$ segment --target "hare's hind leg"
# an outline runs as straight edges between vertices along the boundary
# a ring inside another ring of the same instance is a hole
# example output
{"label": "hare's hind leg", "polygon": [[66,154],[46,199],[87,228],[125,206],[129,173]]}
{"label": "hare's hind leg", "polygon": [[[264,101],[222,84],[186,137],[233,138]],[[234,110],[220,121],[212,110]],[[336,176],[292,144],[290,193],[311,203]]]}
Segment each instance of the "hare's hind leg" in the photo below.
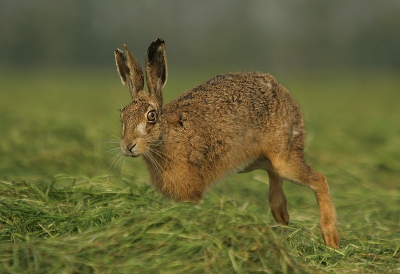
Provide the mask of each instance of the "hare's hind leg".
{"label": "hare's hind leg", "polygon": [[298,152],[286,161],[275,159],[275,161],[271,161],[274,168],[282,178],[303,186],[306,186],[313,190],[315,194],[319,209],[321,231],[326,245],[334,248],[338,248],[339,242],[339,237],[336,225],[336,213],[332,199],[330,195],[327,181],[324,175],[311,169],[305,162],[304,157],[302,152]]}
{"label": "hare's hind leg", "polygon": [[286,199],[283,188],[283,180],[275,171],[267,170],[269,178],[269,203],[272,214],[277,223],[284,225],[289,225],[289,215],[287,211]]}

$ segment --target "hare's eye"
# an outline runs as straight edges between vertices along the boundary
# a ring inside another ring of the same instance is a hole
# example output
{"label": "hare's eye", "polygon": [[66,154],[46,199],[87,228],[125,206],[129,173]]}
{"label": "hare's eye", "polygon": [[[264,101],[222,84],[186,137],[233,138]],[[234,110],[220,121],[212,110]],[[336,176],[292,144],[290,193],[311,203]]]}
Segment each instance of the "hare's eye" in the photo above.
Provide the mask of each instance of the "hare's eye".
{"label": "hare's eye", "polygon": [[148,112],[147,115],[147,120],[151,123],[155,123],[156,121],[156,114],[154,110],[152,110]]}

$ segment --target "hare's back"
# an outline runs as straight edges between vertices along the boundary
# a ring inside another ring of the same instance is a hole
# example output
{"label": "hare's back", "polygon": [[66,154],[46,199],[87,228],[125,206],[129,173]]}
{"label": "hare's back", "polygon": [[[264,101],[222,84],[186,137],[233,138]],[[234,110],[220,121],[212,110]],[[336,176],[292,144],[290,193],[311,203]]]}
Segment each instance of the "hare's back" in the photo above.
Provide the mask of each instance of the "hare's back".
{"label": "hare's back", "polygon": [[166,108],[171,112],[185,114],[183,113],[190,112],[191,120],[195,117],[204,120],[214,121],[220,119],[229,124],[234,123],[236,124],[241,121],[252,124],[261,124],[278,122],[283,119],[290,123],[296,122],[295,120],[301,117],[300,111],[298,105],[292,98],[290,94],[272,75],[263,73],[253,72],[247,73],[234,73],[219,75],[200,85],[187,91],[167,105]]}
{"label": "hare's back", "polygon": [[174,141],[169,144],[169,151],[182,157],[182,159],[187,159],[206,173],[213,174],[216,163],[225,163],[228,168],[224,170],[235,170],[239,167],[245,166],[256,159],[260,153],[260,144],[271,149],[282,149],[295,143],[300,147],[303,145],[303,122],[299,108],[286,89],[277,82],[275,78],[268,74],[256,73],[236,73],[234,74],[219,75],[200,85],[184,93],[163,108],[164,114],[167,120],[168,128],[168,139]]}

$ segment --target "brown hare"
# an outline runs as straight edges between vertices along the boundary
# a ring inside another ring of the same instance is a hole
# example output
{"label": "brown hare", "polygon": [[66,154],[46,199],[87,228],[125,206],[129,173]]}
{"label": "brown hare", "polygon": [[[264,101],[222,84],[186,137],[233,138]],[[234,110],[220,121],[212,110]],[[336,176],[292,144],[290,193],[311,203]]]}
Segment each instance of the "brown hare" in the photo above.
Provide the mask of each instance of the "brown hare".
{"label": "brown hare", "polygon": [[314,190],[319,209],[321,230],[326,245],[338,249],[339,237],[336,226],[336,214],[325,176],[313,170],[306,164],[304,156],[305,134],[302,112],[287,90],[271,75],[257,72],[219,75],[204,83],[185,92],[168,104],[163,106],[162,90],[167,80],[167,65],[164,41],[157,39],[151,43],[147,51],[145,68],[148,92],[144,91],[144,76],[138,61],[124,44],[125,53],[118,49],[114,51],[117,69],[123,84],[129,87],[132,102],[121,110],[121,117],[123,125],[121,147],[122,153],[132,157],[143,156],[149,170],[152,183],[156,189],[166,196],[177,200],[199,202],[207,186],[227,175],[240,172],[247,172],[257,169],[264,169],[269,173],[269,205],[275,220],[282,225],[289,225],[289,219],[283,187],[284,179]]}

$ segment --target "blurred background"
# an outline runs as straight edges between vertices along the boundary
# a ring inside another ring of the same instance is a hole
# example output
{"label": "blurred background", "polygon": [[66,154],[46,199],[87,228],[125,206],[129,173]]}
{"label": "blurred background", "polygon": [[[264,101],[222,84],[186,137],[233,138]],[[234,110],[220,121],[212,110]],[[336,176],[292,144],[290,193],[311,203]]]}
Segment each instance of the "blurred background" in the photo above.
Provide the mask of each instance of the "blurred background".
{"label": "blurred background", "polygon": [[400,69],[400,1],[395,0],[383,1],[364,0],[346,1],[266,1],[214,0],[194,1],[175,0],[169,1],[131,1],[127,0],[115,1],[96,0],[66,1],[37,0],[33,1],[13,0],[1,0],[0,5],[0,65],[1,69],[16,68],[56,68],[75,67],[112,68],[114,62],[112,51],[125,42],[142,62],[147,45],[158,36],[166,41],[170,68],[201,68],[212,69],[217,67],[232,70],[286,71],[332,69]]}
{"label": "blurred background", "polygon": [[[0,245],[3,267],[14,273],[40,272],[38,265],[54,266],[52,272],[87,272],[115,265],[134,268],[137,262],[148,271],[153,263],[164,268],[166,262],[192,270],[197,256],[207,264],[203,271],[218,272],[213,264],[232,265],[238,273],[244,264],[254,264],[257,271],[274,262],[283,268],[276,273],[293,271],[283,262],[290,259],[279,245],[291,245],[301,265],[317,266],[336,273],[383,273],[399,271],[400,145],[400,0],[302,0],[271,1],[259,0],[171,0],[167,1],[151,0],[0,0],[0,237],[9,241],[29,241],[20,246]],[[119,145],[121,134],[120,109],[131,101],[128,89],[122,85],[116,69],[113,50],[125,43],[143,66],[147,46],[156,38],[165,39],[168,64],[168,82],[163,91],[165,103],[219,73],[256,70],[273,74],[291,93],[303,110],[307,132],[306,158],[314,169],[326,175],[337,212],[342,249],[338,252],[321,248],[316,200],[308,188],[285,182],[284,186],[291,216],[291,229],[282,231],[285,239],[276,238],[268,248],[261,247],[267,238],[256,219],[275,223],[268,212],[268,177],[266,172],[258,171],[228,177],[206,192],[204,202],[195,207],[185,203],[171,206],[152,191],[147,170],[141,158],[130,158],[121,156]],[[249,242],[238,234],[256,230],[248,235],[253,243],[240,252],[229,244],[239,240],[242,247]],[[46,254],[37,240],[52,237]],[[181,241],[197,243],[190,250],[175,245]],[[236,226],[233,238],[217,237]],[[250,220],[255,230],[248,230],[238,222]],[[88,268],[59,268],[69,262]],[[113,223],[130,216],[133,221]],[[36,271],[20,270],[27,265]],[[33,256],[31,261],[23,261],[26,256]],[[14,268],[6,265],[14,259]],[[277,254],[283,259],[271,260]],[[168,233],[157,234],[165,228]],[[232,269],[219,272],[233,273]]]}
{"label": "blurred background", "polygon": [[[333,1],[264,1],[214,0],[192,1],[177,0],[167,1],[107,1],[103,0],[61,1],[39,0],[32,1],[14,0],[0,0],[0,158],[0,176],[53,176],[60,173],[85,174],[90,176],[111,171],[126,173],[129,166],[133,167],[132,174],[142,169],[140,160],[130,159],[124,171],[118,153],[118,141],[120,134],[119,109],[130,102],[130,96],[117,75],[113,51],[123,43],[127,44],[143,66],[146,50],[151,41],[159,37],[166,41],[169,76],[164,92],[166,102],[192,87],[219,73],[256,70],[271,73],[288,88],[303,108],[308,132],[308,154],[326,173],[329,166],[346,169],[353,163],[357,176],[368,176],[375,174],[386,178],[400,169],[399,117],[400,83],[400,1],[345,0]],[[93,155],[104,157],[105,164],[99,164]],[[362,175],[366,165],[372,174]],[[332,169],[332,176],[339,173],[336,169]]]}

